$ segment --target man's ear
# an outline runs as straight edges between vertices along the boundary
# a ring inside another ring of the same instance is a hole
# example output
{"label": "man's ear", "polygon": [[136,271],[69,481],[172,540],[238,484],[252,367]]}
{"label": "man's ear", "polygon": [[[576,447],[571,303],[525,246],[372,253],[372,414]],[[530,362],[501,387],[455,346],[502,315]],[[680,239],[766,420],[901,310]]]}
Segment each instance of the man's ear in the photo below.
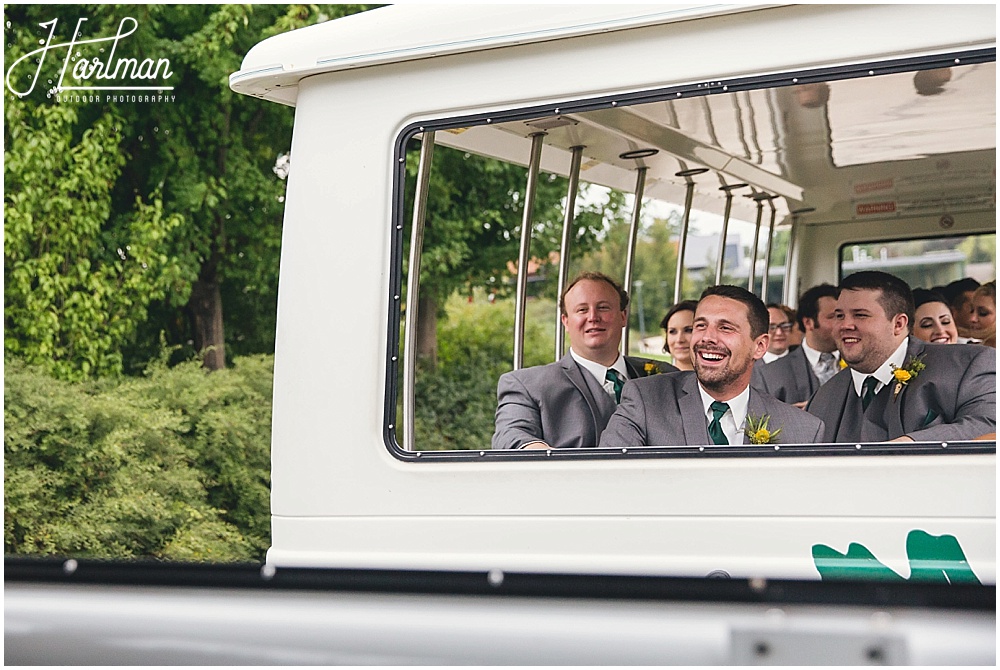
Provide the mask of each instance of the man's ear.
{"label": "man's ear", "polygon": [[896,337],[901,333],[905,332],[909,332],[909,319],[906,314],[900,313],[893,318],[893,332]]}
{"label": "man's ear", "polygon": [[560,318],[562,324],[564,328],[567,327],[568,317],[569,316],[565,313],[561,313]]}
{"label": "man's ear", "polygon": [[804,332],[816,329],[817,325],[816,321],[809,317],[802,317],[802,324],[804,328]]}
{"label": "man's ear", "polygon": [[754,343],[753,360],[761,359],[768,350],[769,346],[770,337],[768,333],[765,333],[757,338]]}

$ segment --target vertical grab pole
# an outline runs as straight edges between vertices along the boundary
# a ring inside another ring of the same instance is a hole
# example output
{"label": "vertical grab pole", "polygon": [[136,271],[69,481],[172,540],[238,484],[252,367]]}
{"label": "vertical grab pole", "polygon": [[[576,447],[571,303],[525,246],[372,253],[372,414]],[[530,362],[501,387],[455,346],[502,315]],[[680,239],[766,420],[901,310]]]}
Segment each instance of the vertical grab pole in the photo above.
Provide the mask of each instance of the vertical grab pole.
{"label": "vertical grab pole", "polygon": [[[797,300],[799,292],[796,286],[789,281],[792,276],[793,262],[793,252],[796,248],[797,239],[799,232],[800,218],[802,214],[815,211],[814,207],[803,207],[792,211],[792,224],[787,254],[786,255],[786,278],[784,288],[783,303],[787,305],[793,305],[793,299],[795,303],[794,306],[798,310]],[[798,282],[798,277],[796,277],[796,285]]]}
{"label": "vertical grab pole", "polygon": [[719,189],[726,193],[726,201],[721,234],[720,237],[720,244],[715,277],[715,285],[721,285],[724,266],[725,251],[733,198],[733,191],[747,186],[747,184],[742,183],[723,186]]}
{"label": "vertical grab pole", "polygon": [[747,287],[750,292],[754,292],[754,286],[759,240],[759,236],[761,228],[763,208],[763,200],[767,198],[766,194],[760,193],[756,193],[753,197],[757,204],[757,212],[755,230],[751,253],[751,261]]}
{"label": "vertical grab pole", "polygon": [[772,199],[768,199],[768,205],[771,211],[770,218],[767,243],[764,256],[763,277],[761,293],[761,298],[763,302],[767,303],[771,252],[773,247],[773,242],[776,214],[776,209]]}
{"label": "vertical grab pole", "polygon": [[[623,289],[631,294],[631,287],[636,245],[641,213],[642,200],[644,193],[644,187],[648,168],[644,166],[638,168],[632,219],[629,232]],[[629,341],[628,322],[626,321],[622,335],[622,354],[627,356],[629,349]]]}
{"label": "vertical grab pole", "polygon": [[[569,264],[572,233],[576,209],[575,205],[577,197],[582,159],[583,146],[573,146],[571,150],[571,163],[567,196],[567,201],[564,218],[560,254],[560,261],[558,274],[557,295],[561,296],[568,280],[567,274]],[[555,360],[557,361],[563,356],[565,341],[565,334],[561,321],[561,312],[557,305],[556,314]]]}
{"label": "vertical grab pole", "polygon": [[530,252],[530,241],[532,222],[532,210],[536,194],[543,138],[547,133],[536,133],[531,135],[532,141],[521,231],[521,238],[519,255],[516,294],[515,329],[513,370],[518,370],[523,368],[525,319],[526,287]]}
{"label": "vertical grab pole", "polygon": [[674,292],[674,304],[680,303],[682,294],[682,285],[684,265],[684,259],[689,228],[690,215],[692,207],[695,184],[691,177],[709,171],[705,168],[693,168],[683,170],[677,173],[676,176],[685,178],[687,182],[684,210],[678,248]]}
{"label": "vertical grab pole", "polygon": [[419,166],[416,181],[407,282],[406,323],[404,338],[404,378],[403,382],[404,450],[413,451],[415,426],[414,409],[414,393],[419,294],[419,277],[429,186],[429,179],[435,140],[435,131],[425,131],[422,136]]}

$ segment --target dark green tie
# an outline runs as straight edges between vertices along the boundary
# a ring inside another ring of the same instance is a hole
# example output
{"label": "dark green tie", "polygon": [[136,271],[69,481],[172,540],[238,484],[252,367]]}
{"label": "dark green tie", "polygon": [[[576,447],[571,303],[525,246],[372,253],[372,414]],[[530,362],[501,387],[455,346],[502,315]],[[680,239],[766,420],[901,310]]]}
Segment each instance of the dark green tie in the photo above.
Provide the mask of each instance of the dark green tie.
{"label": "dark green tie", "polygon": [[863,383],[862,390],[862,402],[863,410],[866,410],[875,396],[875,389],[879,381],[873,376],[867,376]]}
{"label": "dark green tie", "polygon": [[624,385],[624,380],[618,372],[612,368],[608,368],[606,375],[606,380],[612,382],[616,401],[620,403],[622,389]]}
{"label": "dark green tie", "polygon": [[729,405],[726,403],[715,401],[711,404],[710,408],[713,413],[713,418],[709,425],[708,432],[714,444],[719,445],[728,445],[729,442],[721,426],[720,421],[721,417],[729,410]]}

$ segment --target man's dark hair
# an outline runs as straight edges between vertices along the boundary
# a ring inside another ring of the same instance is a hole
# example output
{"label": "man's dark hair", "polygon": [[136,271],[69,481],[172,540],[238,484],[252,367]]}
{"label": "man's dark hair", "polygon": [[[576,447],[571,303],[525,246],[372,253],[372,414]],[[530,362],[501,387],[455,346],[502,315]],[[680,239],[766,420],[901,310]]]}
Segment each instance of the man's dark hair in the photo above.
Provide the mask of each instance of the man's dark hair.
{"label": "man's dark hair", "polygon": [[800,331],[805,332],[804,319],[807,318],[811,319],[815,324],[818,320],[819,304],[820,299],[824,297],[829,297],[836,300],[839,293],[837,287],[825,283],[807,289],[799,298],[797,319]]}
{"label": "man's dark hair", "polygon": [[947,303],[953,310],[961,307],[963,300],[963,294],[967,292],[973,292],[981,285],[978,281],[970,277],[967,277],[951,282],[942,288],[941,292]]}
{"label": "man's dark hair", "polygon": [[578,283],[584,280],[599,281],[607,283],[615,290],[619,297],[620,306],[619,309],[623,311],[627,308],[629,301],[628,293],[615,281],[611,277],[599,272],[586,271],[579,274],[569,283],[560,296],[559,301],[559,307],[561,314],[566,315],[565,298],[569,291]]}
{"label": "man's dark hair", "polygon": [[755,339],[764,334],[768,333],[769,323],[769,315],[767,307],[761,299],[749,291],[741,287],[729,285],[718,285],[706,288],[701,295],[701,299],[711,296],[717,296],[732,299],[743,303],[747,309],[747,315],[751,330],[751,337]]}
{"label": "man's dark hair", "polygon": [[[688,311],[695,312],[697,307],[697,300],[684,300],[674,305],[660,322],[660,328],[666,331],[670,320],[676,313],[683,311]],[[665,338],[663,349],[663,353],[669,353],[669,348]]]}
{"label": "man's dark hair", "polygon": [[914,304],[912,292],[908,284],[898,277],[879,271],[861,271],[848,276],[840,283],[840,290],[876,290],[880,291],[879,303],[890,321],[896,314],[905,314],[908,319],[908,325],[912,325],[914,320]]}

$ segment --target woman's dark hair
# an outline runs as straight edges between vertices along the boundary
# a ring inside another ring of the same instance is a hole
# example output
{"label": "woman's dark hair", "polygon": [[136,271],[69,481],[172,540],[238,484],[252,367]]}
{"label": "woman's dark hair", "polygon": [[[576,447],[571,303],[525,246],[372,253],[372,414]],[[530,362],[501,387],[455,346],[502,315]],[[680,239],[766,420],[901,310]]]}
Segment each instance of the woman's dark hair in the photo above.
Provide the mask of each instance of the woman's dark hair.
{"label": "woman's dark hair", "polygon": [[[677,313],[683,311],[688,311],[695,312],[698,302],[695,300],[684,300],[671,307],[667,314],[660,322],[660,328],[665,331],[667,330],[670,319]],[[665,353],[669,353],[669,348],[665,337],[664,341],[663,352]]]}
{"label": "woman's dark hair", "polygon": [[930,290],[922,288],[914,288],[912,292],[915,309],[927,303],[939,302],[950,308],[947,300],[944,295],[934,290]]}

